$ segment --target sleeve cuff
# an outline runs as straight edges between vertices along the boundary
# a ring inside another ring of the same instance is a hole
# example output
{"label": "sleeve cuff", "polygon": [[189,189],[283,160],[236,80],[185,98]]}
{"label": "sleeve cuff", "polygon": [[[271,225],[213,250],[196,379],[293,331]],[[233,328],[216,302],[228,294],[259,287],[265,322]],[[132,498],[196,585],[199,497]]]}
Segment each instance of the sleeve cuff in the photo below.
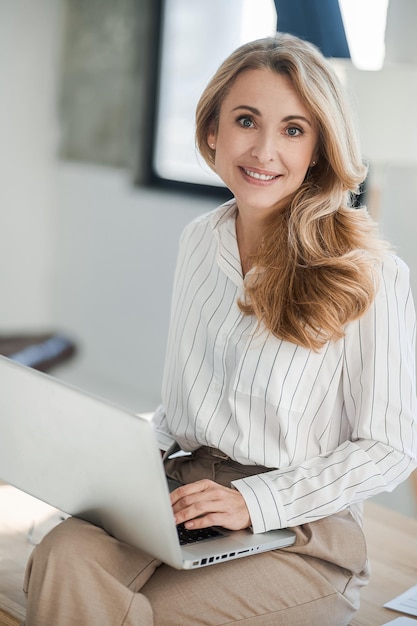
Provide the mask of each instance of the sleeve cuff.
{"label": "sleeve cuff", "polygon": [[267,474],[260,474],[233,481],[233,486],[241,493],[244,498],[249,511],[253,531],[255,534],[275,529],[284,528],[288,527],[287,519],[285,513],[283,505],[276,490],[272,489],[267,478]]}
{"label": "sleeve cuff", "polygon": [[171,437],[165,433],[155,430],[155,434],[157,442],[159,449],[165,452],[170,449],[173,444],[175,443],[175,439]]}
{"label": "sleeve cuff", "polygon": [[152,419],[152,423],[158,445],[161,450],[166,451],[175,443],[175,440],[169,432],[166,421],[166,417],[165,412],[161,404],[160,406],[157,407]]}

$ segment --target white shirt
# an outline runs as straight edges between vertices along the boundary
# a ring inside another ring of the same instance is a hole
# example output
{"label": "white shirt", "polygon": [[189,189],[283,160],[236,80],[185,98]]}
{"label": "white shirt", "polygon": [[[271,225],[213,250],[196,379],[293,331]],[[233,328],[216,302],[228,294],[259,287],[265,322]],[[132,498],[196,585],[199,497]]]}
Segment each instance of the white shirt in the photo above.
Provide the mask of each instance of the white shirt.
{"label": "white shirt", "polygon": [[394,255],[387,255],[381,269],[380,286],[373,304],[362,318],[347,325],[345,338],[326,344],[318,353],[279,339],[264,331],[256,331],[257,319],[242,314],[237,304],[244,286],[235,230],[236,204],[230,201],[213,212],[194,220],[183,232],[176,271],[162,394],[162,404],[155,413],[154,422],[159,444],[165,450],[176,440],[184,451],[192,451],[203,445],[218,448],[241,464],[259,464],[273,469],[269,472],[234,481],[233,485],[242,493],[248,507],[254,532],[302,524],[333,514],[383,490],[390,490],[407,477],[415,465],[417,446],[417,412],[415,386],[415,342],[416,322],[407,266]]}

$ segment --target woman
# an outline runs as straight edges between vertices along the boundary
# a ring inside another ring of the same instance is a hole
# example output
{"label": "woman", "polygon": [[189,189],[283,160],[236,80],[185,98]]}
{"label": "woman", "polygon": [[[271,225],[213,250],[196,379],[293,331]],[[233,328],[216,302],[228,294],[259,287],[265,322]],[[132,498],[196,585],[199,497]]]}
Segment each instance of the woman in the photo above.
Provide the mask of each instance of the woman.
{"label": "woman", "polygon": [[[291,526],[297,535],[295,546],[190,572],[176,571],[79,520],[71,519],[55,528],[35,550],[26,570],[27,625],[111,624],[214,625],[222,624],[335,626],[348,624],[359,603],[359,590],[368,580],[366,547],[361,528],[361,501],[384,490],[391,490],[409,475],[416,463],[416,409],[414,355],[415,317],[406,265],[386,250],[365,210],[349,208],[349,200],[365,177],[349,112],[336,79],[324,58],[312,45],[286,34],[243,45],[225,61],[205,90],[197,107],[197,141],[201,154],[231,190],[235,199],[189,224],[182,237],[176,274],[161,405],[153,418],[168,475],[184,484],[171,494],[175,521],[194,529],[216,524],[231,529],[251,527],[254,533]],[[178,446],[189,455],[171,456]]]}

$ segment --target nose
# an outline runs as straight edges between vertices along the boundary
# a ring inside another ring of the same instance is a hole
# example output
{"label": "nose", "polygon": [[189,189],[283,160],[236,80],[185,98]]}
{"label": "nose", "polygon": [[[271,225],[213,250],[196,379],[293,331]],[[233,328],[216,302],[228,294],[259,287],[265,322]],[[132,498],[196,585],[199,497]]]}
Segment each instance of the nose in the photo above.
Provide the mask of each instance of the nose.
{"label": "nose", "polygon": [[265,163],[273,161],[277,158],[278,150],[278,144],[277,137],[273,133],[267,132],[258,132],[255,138],[253,146],[251,151],[251,155],[257,158],[261,163]]}

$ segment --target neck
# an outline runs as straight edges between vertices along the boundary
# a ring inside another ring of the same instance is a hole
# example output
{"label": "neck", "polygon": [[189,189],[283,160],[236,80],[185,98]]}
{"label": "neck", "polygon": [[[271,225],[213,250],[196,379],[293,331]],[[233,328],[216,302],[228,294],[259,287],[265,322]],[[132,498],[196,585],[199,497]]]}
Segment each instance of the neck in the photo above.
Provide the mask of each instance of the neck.
{"label": "neck", "polygon": [[236,234],[243,276],[253,267],[253,259],[261,240],[262,226],[256,222],[249,222],[242,218],[241,214],[238,211],[236,218]]}

